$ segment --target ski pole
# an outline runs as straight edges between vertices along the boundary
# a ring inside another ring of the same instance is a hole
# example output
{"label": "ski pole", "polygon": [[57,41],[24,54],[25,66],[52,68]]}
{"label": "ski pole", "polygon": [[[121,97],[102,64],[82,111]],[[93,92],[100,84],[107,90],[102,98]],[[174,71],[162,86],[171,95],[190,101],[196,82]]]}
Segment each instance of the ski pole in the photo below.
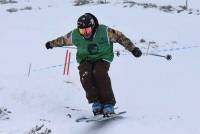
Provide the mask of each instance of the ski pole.
{"label": "ski pole", "polygon": [[165,55],[163,55],[152,53],[147,53],[144,55],[149,55],[153,56],[162,57],[168,60],[171,60],[172,58],[173,57],[169,54]]}

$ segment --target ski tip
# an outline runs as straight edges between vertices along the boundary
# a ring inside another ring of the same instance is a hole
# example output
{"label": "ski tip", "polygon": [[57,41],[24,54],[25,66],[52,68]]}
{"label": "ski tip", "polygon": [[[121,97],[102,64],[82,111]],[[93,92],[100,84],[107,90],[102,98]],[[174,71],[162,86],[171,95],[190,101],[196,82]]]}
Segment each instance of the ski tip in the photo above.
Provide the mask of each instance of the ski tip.
{"label": "ski tip", "polygon": [[128,112],[126,111],[122,111],[118,113],[116,114],[124,114]]}

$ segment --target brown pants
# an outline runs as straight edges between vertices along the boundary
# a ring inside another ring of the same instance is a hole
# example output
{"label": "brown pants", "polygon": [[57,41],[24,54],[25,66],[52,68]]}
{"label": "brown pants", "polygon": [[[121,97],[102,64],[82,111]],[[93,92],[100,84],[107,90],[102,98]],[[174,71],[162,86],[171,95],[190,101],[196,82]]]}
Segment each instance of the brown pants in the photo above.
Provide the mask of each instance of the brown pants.
{"label": "brown pants", "polygon": [[84,89],[86,93],[86,97],[87,97],[89,103],[98,102],[99,102],[103,104],[111,104],[115,105],[116,102],[115,99],[112,89],[110,77],[109,78],[108,71],[111,63],[101,60],[93,62],[89,61],[85,61],[80,64],[78,68],[79,69],[80,79],[81,82]]}

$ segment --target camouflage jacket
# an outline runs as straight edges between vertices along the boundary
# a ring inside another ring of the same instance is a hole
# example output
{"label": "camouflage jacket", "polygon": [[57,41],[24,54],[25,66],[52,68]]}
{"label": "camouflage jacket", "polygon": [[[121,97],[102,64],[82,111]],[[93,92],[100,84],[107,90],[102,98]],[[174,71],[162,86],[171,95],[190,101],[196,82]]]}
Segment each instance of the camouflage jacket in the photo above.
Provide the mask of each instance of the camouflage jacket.
{"label": "camouflage jacket", "polygon": [[[135,46],[129,38],[128,38],[121,32],[111,28],[108,28],[108,36],[110,41],[114,43],[118,43],[120,44],[126,49],[131,52],[132,52],[132,51],[135,47]],[[73,44],[72,45],[72,40],[71,35],[72,37],[72,31],[70,32],[64,36],[58,37],[57,39],[50,41],[51,48],[52,47],[57,47],[68,46],[72,46]]]}

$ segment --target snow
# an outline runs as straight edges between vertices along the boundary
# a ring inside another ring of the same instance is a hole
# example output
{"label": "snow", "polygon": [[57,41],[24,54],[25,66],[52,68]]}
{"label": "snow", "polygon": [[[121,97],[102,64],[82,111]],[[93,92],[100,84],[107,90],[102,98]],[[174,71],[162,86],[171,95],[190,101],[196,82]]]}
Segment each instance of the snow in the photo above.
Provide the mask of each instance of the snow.
{"label": "snow", "polygon": [[[5,134],[26,134],[37,125],[44,125],[41,132],[46,128],[51,129],[53,134],[64,134],[68,133],[77,134],[98,134],[102,133],[107,134],[114,133],[118,134],[125,133],[131,133],[144,134],[148,133],[157,134],[200,134],[200,127],[199,129],[200,120],[198,103],[200,100],[199,82],[200,76],[200,63],[198,59],[200,47],[200,40],[198,36],[200,32],[198,27],[200,22],[199,15],[183,13],[167,13],[152,9],[144,9],[140,7],[124,8],[120,0],[114,0],[109,4],[97,5],[93,4],[77,7],[72,6],[72,1],[62,0],[45,0],[41,1],[37,0],[31,1],[19,0],[17,4],[12,4],[0,5],[0,16],[1,20],[0,31],[1,36],[0,41],[0,104],[0,109],[8,109],[11,113],[5,112],[5,117],[11,118],[7,120],[0,120],[0,133]],[[78,71],[75,56],[76,50],[71,48],[72,56],[69,76],[63,76],[63,66],[66,52],[66,48],[56,48],[52,50],[46,50],[45,46],[45,42],[66,34],[76,26],[76,21],[79,16],[86,12],[90,12],[96,15],[100,22],[121,31],[131,39],[145,53],[148,43],[140,43],[141,37],[147,41],[152,41],[157,42],[150,47],[151,52],[163,55],[170,54],[174,57],[169,61],[163,58],[152,56],[145,56],[137,59],[117,44],[115,44],[115,50],[120,50],[122,53],[120,57],[116,56],[112,64],[109,72],[112,82],[113,89],[117,100],[118,111],[126,110],[127,112],[124,119],[99,123],[76,123],[75,119],[84,115],[88,116],[92,115],[91,107],[85,98],[85,94],[79,81]],[[179,3],[184,3],[184,0],[154,0],[148,1],[162,5],[179,5]],[[34,8],[29,11],[20,11],[13,13],[9,13],[5,10],[12,7],[18,8],[22,8],[26,6],[31,6]],[[189,0],[192,9],[200,9],[200,3],[198,0]],[[29,78],[27,75],[29,64],[32,64],[32,70]]]}

